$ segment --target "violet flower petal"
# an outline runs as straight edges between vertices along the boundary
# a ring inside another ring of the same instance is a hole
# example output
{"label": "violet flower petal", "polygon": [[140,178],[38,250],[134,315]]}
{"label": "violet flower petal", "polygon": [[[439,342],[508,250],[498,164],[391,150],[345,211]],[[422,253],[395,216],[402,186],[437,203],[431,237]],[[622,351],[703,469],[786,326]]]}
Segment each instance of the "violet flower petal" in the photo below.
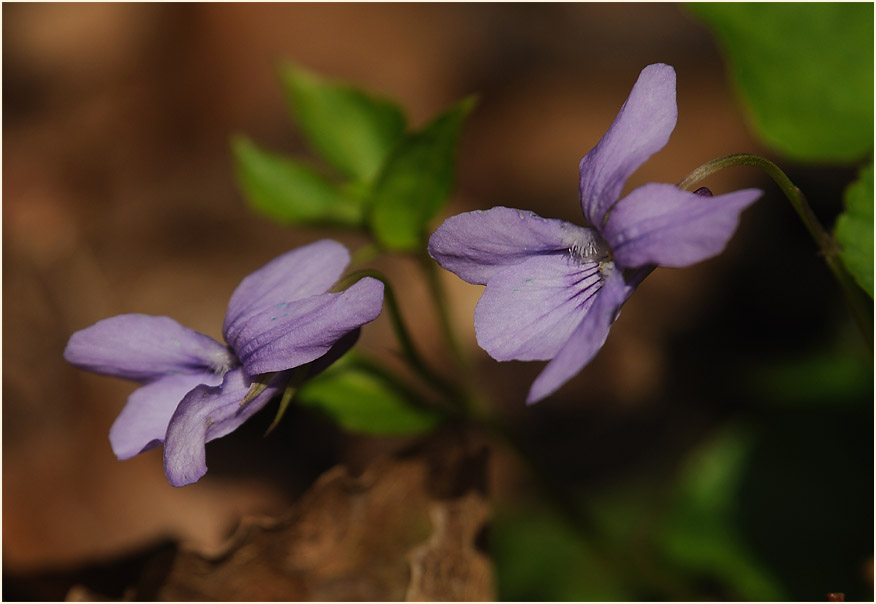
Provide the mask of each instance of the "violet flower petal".
{"label": "violet flower petal", "polygon": [[473,315],[478,344],[496,360],[547,360],[555,356],[584,317],[603,283],[597,262],[580,263],[568,254],[561,256],[535,256],[496,274],[490,279]]}
{"label": "violet flower petal", "polygon": [[326,354],[332,346],[346,334],[373,320],[380,314],[383,300],[383,283],[369,276],[358,281],[345,291],[336,293],[328,293],[286,303],[278,304],[248,318],[240,324],[235,350],[240,360],[250,375],[286,370],[312,361]]}
{"label": "violet flower petal", "polygon": [[560,220],[543,218],[532,212],[504,207],[495,207],[489,210],[468,212],[448,218],[430,237],[428,249],[430,255],[445,269],[451,271],[470,283],[484,285],[496,273],[512,265],[517,264],[534,255],[561,253],[573,248],[585,253],[588,248],[592,248],[592,255],[607,254],[599,236],[593,229],[588,229]]}
{"label": "violet flower petal", "polygon": [[349,252],[344,246],[334,240],[322,240],[295,249],[276,258],[243,279],[232,295],[228,307],[223,327],[223,334],[227,343],[234,347],[244,325],[249,318],[278,304],[292,302],[326,292],[340,277],[350,260]]}
{"label": "violet flower petal", "polygon": [[684,191],[668,184],[651,183],[638,188],[616,204],[609,216],[603,233],[611,244],[616,262],[623,267],[635,267],[647,265],[659,265],[667,267],[684,267],[720,254],[738,226],[740,213],[759,198],[763,192],[756,189],[746,189],[713,197],[707,197]]}
{"label": "violet flower petal", "polygon": [[532,404],[550,395],[587,365],[604,344],[611,326],[617,318],[620,308],[632,293],[634,289],[625,283],[620,268],[615,268],[606,275],[602,288],[598,292],[592,305],[578,326],[563,347],[533,382],[526,400],[527,404]]}
{"label": "violet flower petal", "polygon": [[207,372],[198,374],[183,374],[164,377],[139,388],[130,395],[125,406],[111,427],[109,436],[113,451],[119,460],[128,459],[163,443],[171,417],[185,395],[199,385],[215,386],[221,383],[222,378],[214,373]]}
{"label": "violet flower petal", "polygon": [[582,209],[589,224],[594,227],[601,228],[605,216],[612,204],[617,200],[628,177],[653,154],[666,145],[677,121],[676,91],[676,78],[674,68],[664,64],[653,64],[644,68],[627,99],[607,132],[592,150],[586,154],[580,163],[579,170],[580,175],[579,188]]}
{"label": "violet flower petal", "polygon": [[235,364],[234,358],[225,346],[207,336],[185,327],[168,317],[139,314],[124,314],[102,320],[89,327],[74,333],[70,338],[64,352],[64,358],[74,366],[98,373],[142,382],[180,373],[202,373],[211,369],[219,371],[229,368]]}
{"label": "violet flower petal", "polygon": [[263,391],[244,405],[240,405],[251,386],[251,381],[242,368],[227,373],[221,386],[197,386],[183,398],[169,422],[164,447],[164,457],[165,473],[171,485],[178,487],[194,483],[207,472],[205,443],[232,432],[263,407],[275,395],[280,391],[287,376],[282,375],[275,376]]}

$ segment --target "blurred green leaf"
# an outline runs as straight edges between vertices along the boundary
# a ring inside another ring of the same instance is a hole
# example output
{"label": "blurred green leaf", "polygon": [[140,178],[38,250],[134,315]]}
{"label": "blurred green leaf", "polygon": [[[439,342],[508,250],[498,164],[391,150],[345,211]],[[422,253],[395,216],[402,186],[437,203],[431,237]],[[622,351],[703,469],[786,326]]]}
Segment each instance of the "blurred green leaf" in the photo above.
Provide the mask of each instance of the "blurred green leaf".
{"label": "blurred green leaf", "polygon": [[247,199],[257,210],[278,221],[286,223],[353,225],[361,224],[364,210],[357,201],[340,193],[337,188],[309,167],[290,158],[263,150],[245,137],[236,137],[232,142],[232,148],[235,159],[237,180]]}
{"label": "blurred green leaf", "polygon": [[545,508],[530,505],[498,510],[493,523],[491,534],[491,547],[497,575],[499,601],[628,601],[634,598],[621,578],[611,572],[565,522]]}
{"label": "blurred green leaf", "polygon": [[873,369],[872,360],[854,350],[845,350],[826,346],[806,356],[791,360],[781,360],[771,363],[766,363],[756,369],[754,376],[754,386],[756,390],[762,392],[770,403],[812,404],[832,405],[857,402],[873,389]]}
{"label": "blurred green leaf", "polygon": [[872,298],[874,293],[874,169],[872,163],[860,172],[858,180],[851,184],[845,191],[845,212],[838,218],[835,229],[835,237],[842,249],[841,257],[847,269],[851,273],[858,283]]}
{"label": "blurred green leaf", "polygon": [[369,183],[376,175],[390,150],[403,135],[405,128],[404,114],[397,106],[389,101],[371,96],[351,86],[326,80],[291,63],[284,63],[280,69],[280,75],[291,109],[308,141],[326,160],[346,176]]}
{"label": "blurred green leaf", "polygon": [[297,393],[296,400],[303,405],[319,408],[346,430],[372,435],[405,435],[423,433],[437,426],[444,418],[438,413],[414,406],[410,401],[409,394],[387,379],[350,362],[337,364],[303,385]]}
{"label": "blurred green leaf", "polygon": [[689,5],[690,9],[713,27],[725,52],[739,90],[746,101],[756,128],[766,143],[789,158],[811,162],[848,162],[861,159],[873,147],[874,65],[873,3],[815,3],[699,3]]}
{"label": "blurred green leaf", "polygon": [[378,178],[374,193],[374,203],[370,217],[372,229],[379,243],[390,249],[411,251],[421,247],[425,234],[424,230],[428,222],[446,202],[452,189],[455,170],[456,147],[463,121],[474,105],[474,99],[469,97],[437,117],[420,131],[408,134],[389,156]]}
{"label": "blurred green leaf", "polygon": [[739,599],[760,601],[781,600],[783,595],[775,579],[770,576],[741,539],[735,509],[738,502],[740,485],[753,445],[753,438],[743,430],[736,428],[722,432],[689,459],[687,467],[681,473],[670,512],[662,531],[659,543],[667,557],[686,571],[708,577],[730,587]]}

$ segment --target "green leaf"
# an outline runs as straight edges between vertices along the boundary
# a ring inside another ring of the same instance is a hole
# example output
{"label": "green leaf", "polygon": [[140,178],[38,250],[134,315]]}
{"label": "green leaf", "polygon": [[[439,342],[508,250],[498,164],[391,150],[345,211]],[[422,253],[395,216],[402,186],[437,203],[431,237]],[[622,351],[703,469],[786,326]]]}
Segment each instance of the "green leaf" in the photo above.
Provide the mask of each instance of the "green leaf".
{"label": "green leaf", "polygon": [[416,407],[410,402],[409,395],[383,377],[351,363],[338,364],[306,383],[299,389],[296,399],[301,404],[321,409],[346,430],[372,435],[403,435],[423,433],[435,427],[443,420],[439,413]]}
{"label": "green leaf", "polygon": [[447,200],[452,189],[455,170],[456,147],[463,121],[474,105],[474,99],[469,97],[437,117],[421,130],[407,135],[389,156],[378,178],[374,193],[374,203],[370,217],[371,227],[380,244],[390,249],[408,251],[420,248],[425,237],[425,227]]}
{"label": "green leaf", "polygon": [[740,537],[735,507],[739,499],[740,486],[754,443],[753,437],[742,429],[732,428],[721,433],[689,459],[688,465],[682,472],[675,490],[670,514],[660,534],[660,544],[665,556],[688,572],[695,572],[732,587],[739,599],[762,601],[783,600],[782,589]]}
{"label": "green leaf", "polygon": [[725,52],[738,89],[747,103],[754,126],[766,143],[789,158],[810,162],[849,162],[861,159],[873,146],[874,35],[872,3],[706,3],[689,5],[690,9],[713,27]]}
{"label": "green leaf", "polygon": [[856,350],[837,346],[824,346],[793,359],[776,359],[770,362],[763,362],[753,369],[752,382],[753,389],[762,393],[769,404],[818,405],[837,405],[857,403],[873,390],[873,368],[872,359]]}
{"label": "green leaf", "polygon": [[371,182],[376,175],[393,145],[402,137],[405,129],[405,118],[401,109],[389,101],[373,97],[351,86],[326,80],[291,63],[285,63],[280,68],[280,76],[292,111],[311,146],[344,175],[365,182]]}
{"label": "green leaf", "polygon": [[544,507],[528,505],[498,510],[491,529],[491,549],[496,570],[499,601],[631,601],[636,595],[630,591],[624,577],[617,576],[584,541],[577,537],[577,533],[561,519]]}
{"label": "green leaf", "polygon": [[290,158],[263,150],[244,137],[235,137],[232,142],[232,149],[235,159],[237,180],[247,199],[254,208],[277,221],[287,223],[350,225],[362,224],[363,210],[360,204],[352,198],[344,195],[333,185],[310,168]]}
{"label": "green leaf", "polygon": [[874,294],[874,171],[872,163],[860,172],[858,180],[851,184],[845,191],[845,212],[838,218],[835,228],[835,237],[841,248],[841,257],[847,269],[851,273],[858,283],[872,298]]}

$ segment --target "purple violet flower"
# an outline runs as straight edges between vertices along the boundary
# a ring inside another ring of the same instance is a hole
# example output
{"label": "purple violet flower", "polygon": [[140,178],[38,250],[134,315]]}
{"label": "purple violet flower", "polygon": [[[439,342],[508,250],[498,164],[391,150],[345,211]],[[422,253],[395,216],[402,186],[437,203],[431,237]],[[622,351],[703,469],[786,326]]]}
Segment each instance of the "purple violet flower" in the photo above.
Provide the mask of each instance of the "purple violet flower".
{"label": "purple violet flower", "polygon": [[501,207],[461,214],[447,219],[430,237],[429,253],[440,265],[468,282],[487,286],[473,315],[478,344],[497,360],[550,360],[531,386],[526,401],[532,404],[550,395],[582,369],[601,348],[625,301],[655,265],[683,268],[721,253],[738,225],[740,213],[762,194],[756,188],[715,196],[687,192],[669,184],[648,183],[618,200],[626,179],[653,154],[666,145],[677,119],[675,70],[670,66],[656,63],[643,69],[629,96],[606,134],[580,162],[580,203],[590,229],[559,220],[542,218],[531,212]]}
{"label": "purple violet flower", "polygon": [[[333,240],[322,240],[285,253],[245,278],[231,296],[222,331],[228,347],[167,317],[127,314],[105,319],[72,335],[65,350],[65,359],[75,366],[98,373],[145,383],[132,393],[109,433],[114,454],[122,461],[163,443],[165,474],[173,487],[193,483],[206,473],[205,443],[234,431],[288,385],[293,369],[308,364],[307,377],[319,372],[353,346],[362,325],[375,319],[382,309],[383,283],[367,276],[341,292],[327,293],[351,260],[346,248]],[[258,375],[265,388],[243,403]]]}

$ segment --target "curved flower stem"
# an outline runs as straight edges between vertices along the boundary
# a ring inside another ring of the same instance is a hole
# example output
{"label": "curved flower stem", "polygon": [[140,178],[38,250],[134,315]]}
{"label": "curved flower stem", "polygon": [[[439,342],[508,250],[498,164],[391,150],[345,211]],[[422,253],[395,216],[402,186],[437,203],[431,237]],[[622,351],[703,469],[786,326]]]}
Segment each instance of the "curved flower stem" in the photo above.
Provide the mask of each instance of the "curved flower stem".
{"label": "curved flower stem", "polygon": [[438,265],[428,254],[424,253],[419,256],[432,297],[433,302],[445,340],[457,367],[463,387],[461,391],[463,409],[473,421],[478,418],[491,416],[491,411],[480,390],[474,374],[469,356],[458,339],[450,317],[445,290],[441,283]]}
{"label": "curved flower stem", "polygon": [[432,299],[447,345],[458,367],[466,374],[469,370],[469,364],[457,337],[451,321],[446,300],[446,294],[441,283],[436,263],[426,254],[421,254],[419,258],[425,274]]}
{"label": "curved flower stem", "polygon": [[417,349],[401,316],[400,309],[391,284],[383,274],[373,269],[363,269],[349,275],[338,283],[333,290],[337,291],[345,289],[357,281],[365,277],[370,277],[381,281],[384,285],[384,299],[391,323],[402,350],[404,359],[410,368],[427,383],[445,396],[454,404],[458,406],[465,404],[466,399],[457,387],[432,370],[423,360]]}
{"label": "curved flower stem", "polygon": [[693,171],[677,185],[681,189],[692,190],[696,184],[708,176],[727,167],[738,166],[750,166],[759,168],[774,180],[790,202],[823,255],[828,266],[838,283],[854,316],[857,323],[871,350],[873,349],[873,318],[868,301],[864,299],[861,291],[847,271],[840,256],[840,250],[834,238],[823,228],[800,190],[776,164],[762,157],[750,154],[734,154],[712,160],[700,166]]}

